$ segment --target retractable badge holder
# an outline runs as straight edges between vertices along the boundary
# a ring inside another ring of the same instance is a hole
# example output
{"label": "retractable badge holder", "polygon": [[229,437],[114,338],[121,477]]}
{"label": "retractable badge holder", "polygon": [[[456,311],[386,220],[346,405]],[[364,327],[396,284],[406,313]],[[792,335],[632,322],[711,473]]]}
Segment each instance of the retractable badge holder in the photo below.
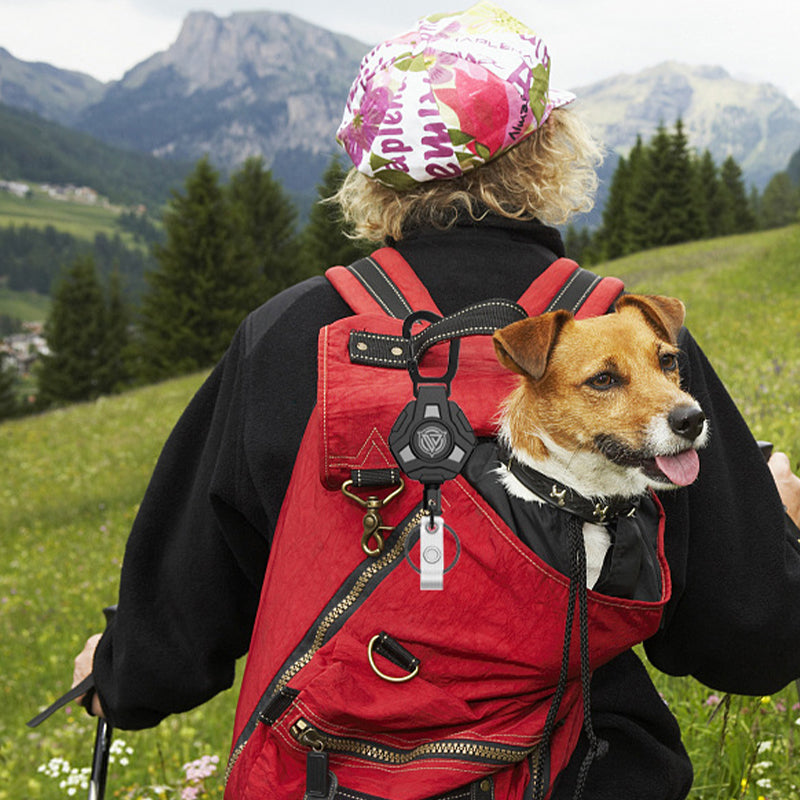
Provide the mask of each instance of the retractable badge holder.
{"label": "retractable badge holder", "polygon": [[[410,478],[423,484],[423,507],[428,515],[419,523],[420,590],[442,590],[444,573],[454,567],[460,553],[460,544],[457,535],[443,520],[441,500],[441,485],[460,473],[475,446],[475,437],[467,418],[457,404],[449,399],[451,383],[457,370],[460,345],[459,339],[451,339],[447,371],[442,377],[421,376],[411,337],[411,329],[416,322],[423,320],[433,322],[442,318],[431,312],[419,311],[404,320],[403,335],[409,342],[408,370],[412,381],[415,399],[406,406],[397,418],[389,437],[389,447],[401,470]],[[456,554],[449,566],[445,566],[444,541],[446,530],[456,541]],[[406,546],[406,557],[416,570],[408,554],[410,536]]]}

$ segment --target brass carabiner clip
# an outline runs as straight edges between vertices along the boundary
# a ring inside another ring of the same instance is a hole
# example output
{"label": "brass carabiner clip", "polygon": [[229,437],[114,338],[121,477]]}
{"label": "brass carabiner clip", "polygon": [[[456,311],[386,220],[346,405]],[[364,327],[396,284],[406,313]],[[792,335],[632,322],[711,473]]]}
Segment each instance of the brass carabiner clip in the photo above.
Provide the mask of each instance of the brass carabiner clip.
{"label": "brass carabiner clip", "polygon": [[[383,499],[371,494],[365,499],[355,494],[348,489],[354,484],[353,480],[348,480],[343,483],[341,489],[343,494],[366,510],[363,520],[363,531],[361,539],[361,546],[366,555],[376,557],[382,553],[385,543],[385,538],[382,532],[393,531],[393,526],[384,525],[380,513],[380,509],[401,493],[404,488],[404,482],[400,478],[400,485]],[[374,539],[374,547],[369,543]]]}

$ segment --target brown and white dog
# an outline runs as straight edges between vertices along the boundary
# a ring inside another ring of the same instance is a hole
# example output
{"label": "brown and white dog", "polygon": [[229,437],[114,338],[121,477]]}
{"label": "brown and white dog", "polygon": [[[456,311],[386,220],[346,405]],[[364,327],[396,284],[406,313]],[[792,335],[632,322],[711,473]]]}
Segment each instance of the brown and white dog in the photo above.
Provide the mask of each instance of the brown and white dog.
{"label": "brown and white dog", "polygon": [[[697,452],[708,440],[708,424],[697,401],[680,388],[677,339],[686,311],[678,299],[658,296],[625,295],[616,302],[615,313],[576,321],[568,311],[557,311],[514,323],[494,333],[494,344],[500,363],[521,376],[519,385],[506,400],[501,413],[500,439],[514,459],[586,498],[635,498],[652,488],[662,490],[688,485],[696,479],[700,468]],[[585,522],[583,528],[587,554],[587,585],[594,586],[611,541],[605,526]],[[507,493],[530,501],[545,502],[503,467],[500,476]]]}

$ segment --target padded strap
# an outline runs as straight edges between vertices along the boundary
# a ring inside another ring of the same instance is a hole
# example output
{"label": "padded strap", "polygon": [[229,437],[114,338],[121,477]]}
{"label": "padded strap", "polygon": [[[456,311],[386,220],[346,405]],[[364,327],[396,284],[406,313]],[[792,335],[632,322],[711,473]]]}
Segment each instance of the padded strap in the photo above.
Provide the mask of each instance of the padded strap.
{"label": "padded strap", "polygon": [[561,309],[568,310],[578,318],[602,315],[611,309],[624,290],[624,283],[616,277],[600,277],[589,271],[581,268],[575,261],[561,257],[551,264],[530,286],[519,300],[519,304],[525,308],[529,316],[536,316],[540,314]]}
{"label": "padded strap", "polygon": [[[351,362],[391,368],[405,368],[410,358],[416,360],[430,347],[439,342],[463,336],[493,334],[497,329],[523,318],[561,309],[568,310],[578,318],[601,315],[610,310],[624,290],[624,284],[617,278],[603,278],[581,267],[571,259],[561,258],[551,264],[529,287],[517,303],[502,299],[483,301],[433,323],[410,339],[360,330],[350,333],[349,350]],[[333,267],[326,272],[326,276],[355,313],[381,313],[403,320],[413,311],[424,310],[438,311],[427,290],[402,256],[392,248],[383,248],[347,267]]]}
{"label": "padded strap", "polygon": [[427,310],[439,313],[435,303],[415,272],[395,248],[384,247],[346,267],[336,266],[326,271],[326,277],[355,313],[381,313],[404,320],[412,311]]}

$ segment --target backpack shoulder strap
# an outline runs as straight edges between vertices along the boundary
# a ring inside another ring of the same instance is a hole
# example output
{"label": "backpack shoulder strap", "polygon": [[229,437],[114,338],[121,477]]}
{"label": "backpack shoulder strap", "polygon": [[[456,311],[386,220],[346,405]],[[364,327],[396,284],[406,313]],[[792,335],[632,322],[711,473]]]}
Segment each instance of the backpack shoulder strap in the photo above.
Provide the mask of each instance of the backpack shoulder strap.
{"label": "backpack shoulder strap", "polygon": [[548,267],[529,287],[518,302],[532,316],[561,309],[569,310],[578,318],[602,315],[609,310],[624,291],[624,284],[620,279],[612,277],[601,277],[579,266],[575,261],[565,258],[559,258]]}
{"label": "backpack shoulder strap", "polygon": [[403,320],[414,311],[427,310],[440,313],[429,293],[410,266],[398,251],[390,247],[383,247],[347,267],[338,266],[328,269],[325,274],[330,282],[355,313],[382,313]]}

